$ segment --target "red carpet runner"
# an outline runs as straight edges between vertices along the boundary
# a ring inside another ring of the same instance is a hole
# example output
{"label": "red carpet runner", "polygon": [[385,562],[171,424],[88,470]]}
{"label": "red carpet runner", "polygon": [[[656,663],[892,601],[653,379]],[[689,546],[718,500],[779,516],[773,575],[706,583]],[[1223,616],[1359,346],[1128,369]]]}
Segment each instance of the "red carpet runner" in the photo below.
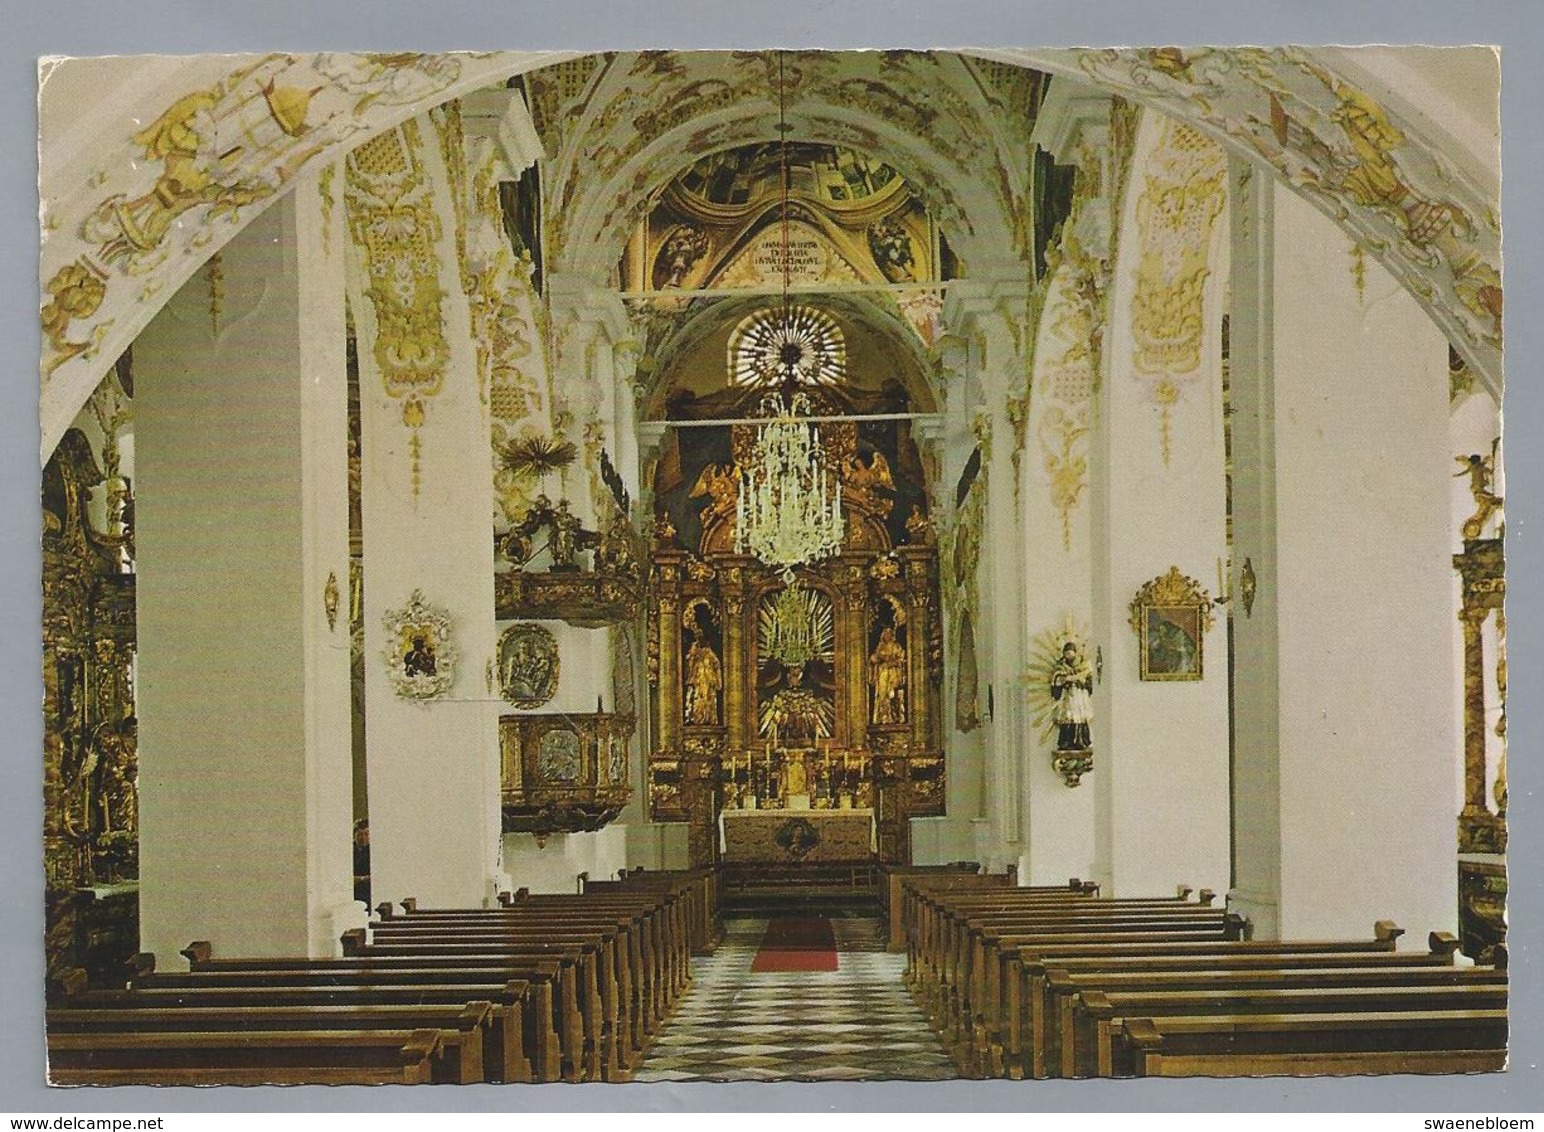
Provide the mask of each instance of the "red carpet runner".
{"label": "red carpet runner", "polygon": [[833,927],[826,917],[802,917],[798,918],[776,918],[771,920],[751,968],[752,973],[830,971],[839,969]]}

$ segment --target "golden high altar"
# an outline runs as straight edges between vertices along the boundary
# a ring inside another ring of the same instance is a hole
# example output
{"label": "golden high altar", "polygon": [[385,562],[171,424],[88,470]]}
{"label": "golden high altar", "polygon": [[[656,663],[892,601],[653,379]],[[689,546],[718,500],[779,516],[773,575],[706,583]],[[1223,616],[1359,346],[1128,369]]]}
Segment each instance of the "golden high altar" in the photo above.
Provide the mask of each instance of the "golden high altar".
{"label": "golden high altar", "polygon": [[[889,470],[898,446],[912,444],[903,426],[889,433],[890,457],[851,421],[820,424],[820,440],[841,476],[846,532],[840,554],[794,570],[792,580],[733,548],[739,463],[755,430],[736,424],[731,433],[733,464],[715,464],[681,447],[671,460],[679,487],[671,498],[656,480],[656,502],[662,506],[650,563],[648,653],[655,741],[646,772],[651,820],[688,823],[692,865],[710,865],[725,851],[720,829],[767,825],[766,811],[786,811],[820,833],[827,822],[844,831],[864,811],[871,813],[870,849],[882,862],[908,859],[908,818],[943,813],[944,773],[939,712],[942,650],[937,555],[931,524],[916,497],[904,498]],[[911,503],[908,518],[897,514],[901,502]]]}

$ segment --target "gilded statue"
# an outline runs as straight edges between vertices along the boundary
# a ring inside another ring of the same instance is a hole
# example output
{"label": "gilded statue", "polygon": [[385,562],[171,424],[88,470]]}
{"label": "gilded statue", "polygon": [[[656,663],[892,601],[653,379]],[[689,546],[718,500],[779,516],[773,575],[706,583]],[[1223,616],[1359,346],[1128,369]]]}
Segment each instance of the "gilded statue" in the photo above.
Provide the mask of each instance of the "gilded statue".
{"label": "gilded statue", "polygon": [[735,514],[739,489],[737,472],[733,466],[710,463],[704,467],[688,498],[694,499],[707,497],[710,501],[701,514],[705,526],[711,517],[730,516]]}
{"label": "gilded statue", "polygon": [[876,493],[881,489],[893,493],[896,485],[884,454],[875,450],[867,466],[856,456],[848,458],[841,467],[841,480],[847,502],[861,510],[882,515],[887,514],[893,505],[893,501],[886,501]]}
{"label": "gilded statue", "polygon": [[913,504],[911,511],[904,524],[909,544],[919,546],[930,545],[936,541],[936,531],[932,519],[924,515],[919,504]]}
{"label": "gilded statue", "polygon": [[580,551],[593,549],[601,545],[602,539],[598,533],[584,528],[580,519],[571,513],[569,501],[561,499],[555,509],[545,494],[539,495],[521,521],[513,527],[504,539],[503,547],[506,554],[517,566],[525,566],[534,555],[532,537],[543,528],[551,530],[548,545],[551,556],[550,570],[564,572],[578,571],[580,567],[575,560]]}
{"label": "gilded statue", "polygon": [[618,512],[607,531],[601,538],[597,551],[597,565],[619,573],[632,574],[637,566],[637,558],[634,546],[634,533],[626,515]]}
{"label": "gilded statue", "polygon": [[787,686],[777,692],[763,709],[761,733],[771,736],[774,741],[790,744],[812,742],[818,738],[829,737],[829,729],[822,717],[821,702],[816,694],[803,686],[804,670],[803,665],[792,665],[787,670]]}
{"label": "gilded statue", "polygon": [[723,687],[722,662],[712,648],[698,635],[688,650],[685,661],[685,722],[689,725],[717,726],[720,722],[719,695]]}
{"label": "gilded statue", "polygon": [[1486,524],[1503,505],[1503,499],[1493,493],[1494,471],[1494,460],[1477,453],[1454,458],[1461,468],[1454,478],[1468,478],[1470,490],[1476,505],[1476,512],[1462,524],[1462,534],[1465,541],[1479,538]]}
{"label": "gilded statue", "polygon": [[878,643],[870,657],[870,673],[869,680],[873,695],[871,722],[875,725],[905,723],[906,652],[896,639],[895,628],[887,626],[882,630]]}
{"label": "gilded statue", "polygon": [[1063,751],[1085,751],[1091,749],[1092,693],[1094,678],[1092,669],[1074,641],[1068,640],[1064,644],[1061,656],[1052,668],[1050,679],[1050,692],[1055,704],[1051,719],[1058,728],[1057,749]]}

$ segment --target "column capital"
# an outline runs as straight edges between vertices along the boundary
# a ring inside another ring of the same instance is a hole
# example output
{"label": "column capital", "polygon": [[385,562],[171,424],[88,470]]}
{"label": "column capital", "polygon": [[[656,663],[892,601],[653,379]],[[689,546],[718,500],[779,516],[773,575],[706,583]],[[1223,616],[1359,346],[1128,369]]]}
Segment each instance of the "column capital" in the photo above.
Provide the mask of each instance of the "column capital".
{"label": "column capital", "polygon": [[598,284],[585,275],[573,272],[553,273],[549,278],[548,288],[554,319],[562,316],[590,327],[599,332],[610,347],[635,341],[635,332],[623,301],[616,292]]}
{"label": "column capital", "polygon": [[955,280],[949,283],[941,319],[950,332],[969,334],[991,318],[1016,318],[1022,314],[1024,302],[1032,287],[1030,277],[1017,275]]}
{"label": "column capital", "polygon": [[1108,140],[1111,102],[1111,95],[1075,83],[1053,82],[1037,116],[1030,142],[1049,152],[1057,163],[1065,165],[1081,165],[1081,154],[1083,150],[1103,148]]}
{"label": "column capital", "polygon": [[498,163],[497,174],[500,181],[516,181],[524,170],[546,156],[541,140],[535,128],[521,92],[511,88],[471,91],[460,99],[463,129],[467,137],[491,143]]}

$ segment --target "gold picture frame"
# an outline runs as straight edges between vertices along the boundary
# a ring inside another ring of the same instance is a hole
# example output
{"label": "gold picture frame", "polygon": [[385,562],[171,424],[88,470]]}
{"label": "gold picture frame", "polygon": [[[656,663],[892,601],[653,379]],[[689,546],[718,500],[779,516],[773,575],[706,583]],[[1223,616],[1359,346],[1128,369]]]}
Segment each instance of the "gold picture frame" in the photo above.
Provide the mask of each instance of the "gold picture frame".
{"label": "gold picture frame", "polygon": [[1182,574],[1176,566],[1142,586],[1130,604],[1130,623],[1139,640],[1139,676],[1142,681],[1198,681],[1204,678],[1204,640],[1214,621],[1212,598],[1198,582]]}

